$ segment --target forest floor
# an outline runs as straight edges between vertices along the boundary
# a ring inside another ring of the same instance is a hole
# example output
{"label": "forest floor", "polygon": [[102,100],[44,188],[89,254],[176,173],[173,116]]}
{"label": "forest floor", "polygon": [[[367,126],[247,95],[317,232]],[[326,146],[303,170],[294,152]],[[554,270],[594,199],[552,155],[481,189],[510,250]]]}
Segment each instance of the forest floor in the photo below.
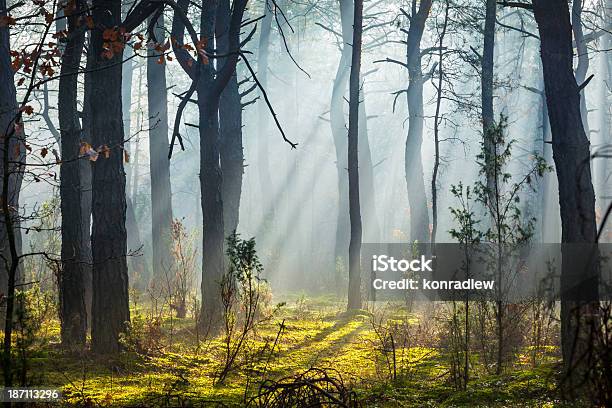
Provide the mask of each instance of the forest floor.
{"label": "forest floor", "polygon": [[[256,406],[261,400],[253,399],[264,380],[275,381],[302,373],[313,367],[320,368],[342,385],[354,392],[355,398],[365,407],[439,407],[464,406],[503,407],[545,407],[562,406],[557,400],[558,350],[554,346],[545,347],[538,364],[534,367],[526,351],[523,356],[519,353],[503,375],[493,375],[479,363],[474,362],[467,390],[459,390],[453,384],[450,365],[451,357],[441,344],[444,327],[434,318],[425,319],[421,313],[409,313],[400,305],[392,306],[384,318],[385,323],[396,321],[395,325],[378,325],[375,316],[366,311],[348,314],[342,312],[342,306],[329,298],[308,299],[304,296],[293,296],[267,320],[259,324],[245,343],[236,360],[236,365],[221,385],[218,380],[226,355],[223,340],[202,341],[196,331],[193,318],[178,319],[162,311],[152,312],[153,307],[136,304],[132,305],[132,333],[123,340],[127,350],[113,359],[97,357],[89,352],[69,352],[59,348],[59,326],[57,320],[44,324],[37,336],[37,347],[29,351],[27,362],[32,383],[62,388],[65,405],[94,406],[247,406]],[[388,327],[404,327],[403,331],[396,331],[391,347]]]}

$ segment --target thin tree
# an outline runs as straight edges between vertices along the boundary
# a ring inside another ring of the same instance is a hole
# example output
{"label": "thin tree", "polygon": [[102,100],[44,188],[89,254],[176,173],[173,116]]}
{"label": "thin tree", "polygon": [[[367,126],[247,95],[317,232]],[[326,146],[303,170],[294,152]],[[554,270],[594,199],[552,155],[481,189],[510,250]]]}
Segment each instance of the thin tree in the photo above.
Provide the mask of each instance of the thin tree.
{"label": "thin tree", "polygon": [[[242,107],[236,70],[234,70],[220,97],[219,112],[220,151],[221,171],[223,175],[222,193],[224,222],[224,234],[226,238],[236,231],[239,221],[239,213],[244,167],[244,157],[242,135]],[[230,0],[221,0],[217,11],[216,32],[216,40],[218,52],[222,54],[230,53],[230,27],[231,7]],[[225,63],[226,58],[219,59],[220,64]],[[268,136],[263,135],[259,140]]]}
{"label": "thin tree", "polygon": [[[269,145],[268,141],[269,127],[269,122],[265,104],[258,103],[257,127],[258,136],[257,151],[258,173],[261,194],[262,206],[262,220],[264,227],[269,228],[274,219],[275,209],[275,205],[274,200],[269,199],[270,191],[272,184],[269,162]],[[275,11],[275,4],[271,1],[266,0],[264,3],[264,17],[261,22],[260,32],[258,44],[258,58],[257,62],[258,76],[259,81],[263,89],[267,89],[268,83],[269,57],[269,53],[272,22]],[[259,90],[260,98],[263,98],[262,90]]]}
{"label": "thin tree", "polygon": [[434,161],[431,185],[432,205],[431,247],[433,252],[435,248],[436,239],[438,224],[438,199],[437,190],[438,176],[440,164],[440,124],[442,115],[441,106],[443,95],[443,90],[444,70],[443,66],[444,48],[444,39],[448,28],[449,12],[449,4],[446,0],[445,9],[444,22],[440,33],[438,47],[437,46],[438,60],[437,66],[438,68],[438,75],[435,86],[437,95],[436,98],[436,105],[434,117]]}
{"label": "thin tree", "polygon": [[[497,8],[497,0],[486,0],[485,7],[485,16],[483,38],[483,47],[482,56],[480,56],[481,68],[481,115],[483,136],[485,145],[485,161],[488,165],[487,168],[491,170],[494,166],[489,164],[493,159],[494,154],[493,150],[494,146],[491,140],[494,136],[490,134],[495,125],[493,94],[494,86],[494,61],[495,39],[495,31]],[[488,169],[487,178],[487,184],[491,198],[493,201],[494,183],[494,174]]]}
{"label": "thin tree", "polygon": [[347,249],[349,245],[350,229],[350,215],[346,210],[349,206],[349,199],[346,154],[347,149],[346,126],[344,110],[345,96],[347,85],[347,77],[351,55],[352,33],[351,27],[352,15],[352,0],[343,0],[339,1],[340,10],[341,30],[342,42],[341,55],[333,85],[330,104],[330,124],[335,147],[338,191],[338,211],[334,254],[336,263],[340,268],[346,268],[348,263],[347,254]]}
{"label": "thin tree", "polygon": [[348,148],[349,204],[350,230],[349,257],[349,276],[348,309],[361,309],[361,267],[360,263],[362,234],[362,228],[359,189],[359,153],[358,149],[359,129],[360,79],[361,58],[363,23],[363,0],[355,0],[354,3],[351,65],[349,83],[349,113]]}
{"label": "thin tree", "polygon": [[160,280],[166,272],[173,269],[173,257],[171,253],[172,241],[171,231],[173,219],[170,174],[170,161],[167,154],[169,146],[168,137],[168,111],[166,71],[164,52],[166,40],[165,38],[164,15],[163,11],[149,17],[148,23],[149,29],[154,35],[153,41],[154,45],[148,49],[147,70],[147,89],[149,132],[150,173],[151,183],[151,205],[153,277]]}

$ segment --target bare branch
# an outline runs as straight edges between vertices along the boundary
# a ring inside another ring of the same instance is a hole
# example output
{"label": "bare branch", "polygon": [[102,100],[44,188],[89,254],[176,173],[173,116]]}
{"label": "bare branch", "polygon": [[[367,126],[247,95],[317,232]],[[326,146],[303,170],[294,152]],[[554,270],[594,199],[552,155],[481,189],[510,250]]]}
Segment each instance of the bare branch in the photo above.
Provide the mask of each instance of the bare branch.
{"label": "bare branch", "polygon": [[191,97],[195,91],[197,87],[199,77],[196,76],[196,79],[192,81],[192,83],[190,87],[179,104],[177,109],[171,142],[169,147],[169,151],[168,158],[170,159],[172,155],[176,139],[178,139],[182,150],[184,150],[184,146],[182,138],[180,134],[180,128],[181,118],[184,110]]}
{"label": "bare branch", "polygon": [[287,138],[283,129],[278,120],[277,115],[272,106],[270,102],[267,94],[264,88],[261,84],[257,77],[255,72],[242,51],[239,52],[252,77],[256,83],[262,94],[266,103],[282,136],[284,141],[288,143],[291,147],[295,149],[297,147],[297,143],[292,142]]}

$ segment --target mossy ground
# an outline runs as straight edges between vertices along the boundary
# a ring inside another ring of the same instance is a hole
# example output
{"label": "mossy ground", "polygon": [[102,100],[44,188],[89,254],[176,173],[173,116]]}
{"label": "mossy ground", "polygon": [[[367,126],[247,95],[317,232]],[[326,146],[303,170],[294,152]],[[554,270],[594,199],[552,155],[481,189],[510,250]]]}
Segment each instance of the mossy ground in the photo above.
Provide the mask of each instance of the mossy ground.
{"label": "mossy ground", "polygon": [[[519,355],[503,375],[491,375],[475,362],[467,390],[458,391],[449,380],[449,359],[443,347],[396,346],[396,379],[392,378],[390,366],[381,354],[379,338],[373,328],[371,313],[364,311],[344,313],[341,305],[328,298],[307,299],[293,296],[272,318],[258,326],[238,360],[239,365],[222,385],[215,382],[223,360],[223,344],[221,340],[199,341],[193,318],[178,319],[167,314],[153,331],[146,326],[147,316],[146,306],[137,305],[131,313],[135,328],[140,321],[140,340],[147,342],[147,351],[126,351],[113,358],[95,356],[88,351],[70,352],[60,348],[58,322],[47,322],[40,332],[44,339],[41,347],[31,350],[28,361],[30,372],[34,383],[61,388],[65,396],[64,405],[127,406],[244,406],[246,400],[256,393],[258,385],[263,379],[274,379],[302,372],[311,367],[330,369],[355,391],[365,407],[452,407],[457,406],[508,407],[512,406],[537,407],[561,406],[556,400],[557,350],[550,345],[540,365],[535,367]],[[422,317],[397,306],[391,317],[416,326]],[[279,335],[280,322],[285,326]]]}

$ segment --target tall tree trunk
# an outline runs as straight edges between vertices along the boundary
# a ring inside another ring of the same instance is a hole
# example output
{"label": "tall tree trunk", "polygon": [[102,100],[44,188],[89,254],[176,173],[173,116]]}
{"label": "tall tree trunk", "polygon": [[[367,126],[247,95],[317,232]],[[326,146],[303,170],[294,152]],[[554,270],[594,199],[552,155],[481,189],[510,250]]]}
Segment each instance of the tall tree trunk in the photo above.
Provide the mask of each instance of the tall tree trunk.
{"label": "tall tree trunk", "polygon": [[61,76],[59,82],[58,113],[61,135],[60,143],[62,162],[60,169],[61,229],[61,249],[62,267],[60,279],[61,340],[65,346],[85,344],[87,324],[85,300],[83,257],[81,253],[83,237],[81,206],[81,161],[80,156],[81,127],[78,115],[77,99],[78,74],[85,41],[85,31],[82,24],[77,24],[84,5],[78,0],[73,7],[65,6],[64,12],[68,20],[68,30],[66,46],[61,61]]}
{"label": "tall tree trunk", "polygon": [[[571,21],[578,61],[575,71],[575,76],[576,82],[580,85],[585,81],[589,66],[589,56],[587,44],[584,37],[582,22],[582,18],[583,0],[574,0],[572,6],[571,17]],[[586,91],[583,89],[580,93],[580,100],[581,118],[586,135],[590,140],[590,132],[588,122],[588,111],[586,103]]]}
{"label": "tall tree trunk", "polygon": [[[611,67],[612,53],[603,51],[610,50],[612,43],[612,34],[606,31],[599,40],[599,44],[598,67],[599,85],[597,86],[598,124],[598,146],[604,146],[612,143],[610,127],[610,90],[612,86],[612,77]],[[598,202],[598,208],[602,213],[610,203],[610,198],[612,194],[609,177],[610,171],[609,159],[603,158],[598,158],[593,162],[595,186]],[[612,21],[612,0],[604,0],[602,3],[602,10],[601,21]],[[601,239],[606,242],[610,242],[610,228],[609,222]]]}
{"label": "tall tree trunk", "polygon": [[[3,258],[0,262],[0,292],[4,294],[6,303],[4,319],[4,331],[2,365],[5,386],[12,386],[12,374],[11,355],[14,305],[16,288],[19,278],[19,258],[21,254],[21,239],[19,213],[19,197],[23,176],[23,165],[14,162],[25,163],[25,137],[22,123],[15,125],[21,121],[18,109],[14,79],[14,72],[11,64],[10,49],[10,35],[8,25],[4,24],[0,29],[0,133],[2,142],[0,146],[0,180],[2,185],[0,199],[1,212],[0,225],[0,254]],[[6,0],[0,0],[0,16],[6,16]]]}
{"label": "tall tree trunk", "polygon": [[[560,218],[559,201],[557,196],[558,188],[558,183],[554,173],[547,173],[542,176],[540,187],[537,190],[539,200],[536,218],[540,226],[540,241],[544,243],[552,243],[559,242],[561,238],[560,227]],[[536,91],[540,99],[540,103],[538,112],[540,119],[540,133],[541,137],[540,146],[535,148],[541,151],[542,156],[547,164],[553,164],[550,123],[543,80],[543,77],[541,83]]]}
{"label": "tall tree trunk", "polygon": [[336,228],[335,247],[334,251],[336,264],[345,268],[348,264],[348,255],[347,250],[349,246],[350,228],[349,211],[348,213],[349,201],[347,163],[347,146],[346,125],[344,111],[345,95],[347,87],[347,76],[349,72],[349,65],[351,54],[352,32],[351,28],[353,13],[351,0],[340,0],[340,14],[342,30],[342,47],[341,56],[334,80],[330,105],[330,117],[331,129],[335,147],[336,159],[338,194],[338,212]]}
{"label": "tall tree trunk", "polygon": [[428,242],[430,237],[429,230],[429,216],[427,206],[427,196],[425,192],[424,172],[422,161],[422,147],[424,118],[423,95],[423,85],[425,81],[422,71],[421,50],[420,45],[425,26],[432,4],[432,0],[422,0],[417,13],[416,0],[412,0],[412,16],[408,30],[406,55],[409,75],[409,84],[407,90],[407,99],[409,115],[408,130],[405,146],[405,174],[410,212],[410,241]]}
{"label": "tall tree trunk", "polygon": [[[144,246],[142,240],[139,225],[136,218],[135,209],[135,201],[131,195],[129,190],[131,173],[131,166],[126,166],[126,226],[128,250],[128,267],[132,284],[139,288],[145,288],[147,279],[146,262],[143,253]],[[132,94],[132,84],[134,69],[131,59],[123,64],[122,75],[122,113],[125,144],[126,150],[131,138],[131,116]],[[130,7],[129,3],[123,2],[122,7],[125,15]],[[133,52],[129,46],[124,53],[124,58],[128,58]],[[141,95],[139,91],[138,98],[140,99]]]}
{"label": "tall tree trunk", "polygon": [[[595,200],[589,163],[590,152],[588,139],[582,124],[579,89],[573,71],[572,33],[568,5],[565,0],[533,0],[533,8],[541,40],[541,53],[548,110],[551,125],[553,154],[559,185],[559,196],[562,230],[562,244],[594,243],[596,239]],[[565,249],[562,255],[561,288],[561,342],[565,369],[569,377],[568,388],[576,386],[586,367],[582,354],[588,347],[588,321],[593,303],[588,301],[598,299],[598,284],[597,265],[593,262],[581,268],[571,267],[571,254]]]}
{"label": "tall tree trunk", "polygon": [[370,147],[365,97],[365,93],[362,87],[360,91],[359,118],[359,150],[360,188],[363,205],[363,216],[365,224],[363,230],[364,239],[368,242],[378,242],[380,239],[380,226],[376,206],[376,192],[371,151]]}
{"label": "tall tree trunk", "polygon": [[495,123],[493,97],[495,33],[497,5],[497,0],[486,0],[484,29],[483,50],[481,64],[481,94],[482,124],[485,152],[485,170],[489,200],[493,203],[495,194],[494,187],[494,165],[492,162],[495,152],[493,152],[494,146],[490,132],[493,128]]}
{"label": "tall tree trunk", "polygon": [[[220,331],[222,318],[222,305],[220,281],[224,273],[224,225],[222,191],[222,175],[220,165],[220,157],[218,111],[221,95],[235,71],[240,47],[240,29],[247,0],[235,0],[232,8],[228,33],[230,51],[222,66],[215,71],[212,63],[198,55],[197,60],[193,59],[182,47],[185,25],[175,11],[171,32],[174,38],[173,48],[182,67],[195,83],[191,85],[197,93],[199,116],[200,150],[200,180],[203,227],[202,280],[201,286],[202,301],[199,325],[206,335],[215,335]],[[210,6],[202,10],[200,24],[200,38],[207,39],[207,53],[212,51],[217,11],[217,3],[213,2]],[[184,12],[188,10],[189,1],[179,0],[178,8]]]}
{"label": "tall tree trunk", "polygon": [[209,88],[204,87],[205,82],[201,78],[198,88],[198,103],[200,111],[200,159],[201,163],[200,174],[200,185],[202,196],[203,236],[202,277],[201,289],[202,293],[202,300],[201,325],[207,334],[215,335],[219,332],[222,311],[221,306],[221,296],[219,284],[224,273],[224,226],[222,192],[222,176],[219,161],[219,154],[217,108],[215,101],[207,100]]}
{"label": "tall tree trunk", "polygon": [[[262,222],[264,226],[264,231],[269,231],[275,218],[275,205],[274,200],[270,198],[272,191],[272,181],[269,164],[269,124],[267,107],[263,102],[263,94],[259,91],[260,102],[258,104],[258,129],[257,150],[258,172],[261,195],[262,217]],[[272,1],[266,0],[264,3],[264,17],[261,23],[261,28],[259,40],[258,51],[257,74],[262,88],[267,89],[268,85],[269,53],[271,29],[275,5]]]}
{"label": "tall tree trunk", "polygon": [[[92,323],[92,302],[93,295],[92,291],[93,261],[92,257],[91,236],[92,196],[92,162],[88,160],[79,160],[81,192],[81,250],[83,274],[84,296],[87,314],[87,327],[91,329]],[[91,73],[95,63],[92,52],[88,52],[86,58],[86,71],[84,75],[83,98],[82,125],[81,142],[92,144],[92,94]],[[88,32],[88,47],[91,47],[92,31]]]}
{"label": "tall tree trunk", "polygon": [[128,296],[128,274],[126,257],[127,237],[125,225],[126,213],[125,175],[123,165],[123,145],[124,141],[121,94],[122,52],[115,51],[111,56],[105,55],[103,32],[107,27],[118,27],[121,22],[121,0],[93,0],[93,19],[96,25],[93,31],[90,50],[93,54],[94,61],[94,70],[91,75],[92,99],[92,138],[94,146],[106,146],[109,150],[107,155],[102,153],[93,166],[93,193],[92,213],[93,217],[92,240],[93,270],[92,341],[92,350],[101,353],[111,353],[119,351],[119,336],[125,329],[125,325],[130,319]]}
{"label": "tall tree trunk", "polygon": [[361,308],[361,268],[360,264],[362,233],[359,186],[359,154],[358,150],[359,132],[360,74],[362,41],[363,6],[363,0],[354,0],[354,7],[353,30],[351,63],[349,85],[349,118],[348,141],[348,161],[350,232],[349,257],[349,275],[348,310]]}
{"label": "tall tree trunk", "polygon": [[[206,334],[215,335],[219,332],[221,320],[222,304],[220,289],[220,284],[224,271],[224,223],[222,193],[222,175],[220,166],[218,113],[219,97],[215,97],[212,92],[214,81],[214,68],[211,63],[199,65],[200,75],[196,91],[198,95],[200,150],[200,181],[203,222],[202,281],[201,283],[202,301],[202,308],[200,316],[200,325]],[[208,8],[202,11],[201,22],[201,37],[209,39],[208,50],[212,52],[212,45],[210,39],[214,38],[217,2],[213,2]]]}
{"label": "tall tree trunk", "polygon": [[[147,69],[149,134],[151,192],[153,276],[157,279],[162,278],[165,273],[173,269],[174,262],[171,251],[171,228],[173,217],[171,194],[170,169],[170,161],[168,157],[168,109],[166,75],[165,64],[158,61],[161,53],[157,52],[153,49],[148,50]],[[155,23],[149,19],[148,26],[154,25],[155,41],[160,44],[165,44],[164,16],[162,12]]]}
{"label": "tall tree trunk", "polygon": [[[239,221],[239,213],[244,164],[244,158],[242,136],[242,109],[236,70],[235,69],[229,81],[221,95],[219,110],[220,132],[220,153],[221,171],[223,175],[222,193],[224,222],[224,234],[226,238],[237,229]],[[217,11],[216,34],[217,47],[220,53],[224,54],[229,52],[229,28],[231,11],[229,0],[221,0]],[[259,142],[268,137],[268,134],[262,134],[258,141]],[[224,63],[226,59],[221,59],[220,64]]]}
{"label": "tall tree trunk", "polygon": [[444,70],[443,66],[444,60],[444,38],[446,34],[448,24],[449,8],[449,1],[445,0],[445,14],[443,26],[439,38],[437,54],[438,58],[438,74],[436,90],[436,105],[434,119],[434,160],[432,172],[431,188],[432,204],[431,245],[431,251],[435,253],[435,248],[438,223],[438,196],[437,192],[438,186],[438,177],[440,162],[440,136],[441,106],[443,95],[443,86]]}

